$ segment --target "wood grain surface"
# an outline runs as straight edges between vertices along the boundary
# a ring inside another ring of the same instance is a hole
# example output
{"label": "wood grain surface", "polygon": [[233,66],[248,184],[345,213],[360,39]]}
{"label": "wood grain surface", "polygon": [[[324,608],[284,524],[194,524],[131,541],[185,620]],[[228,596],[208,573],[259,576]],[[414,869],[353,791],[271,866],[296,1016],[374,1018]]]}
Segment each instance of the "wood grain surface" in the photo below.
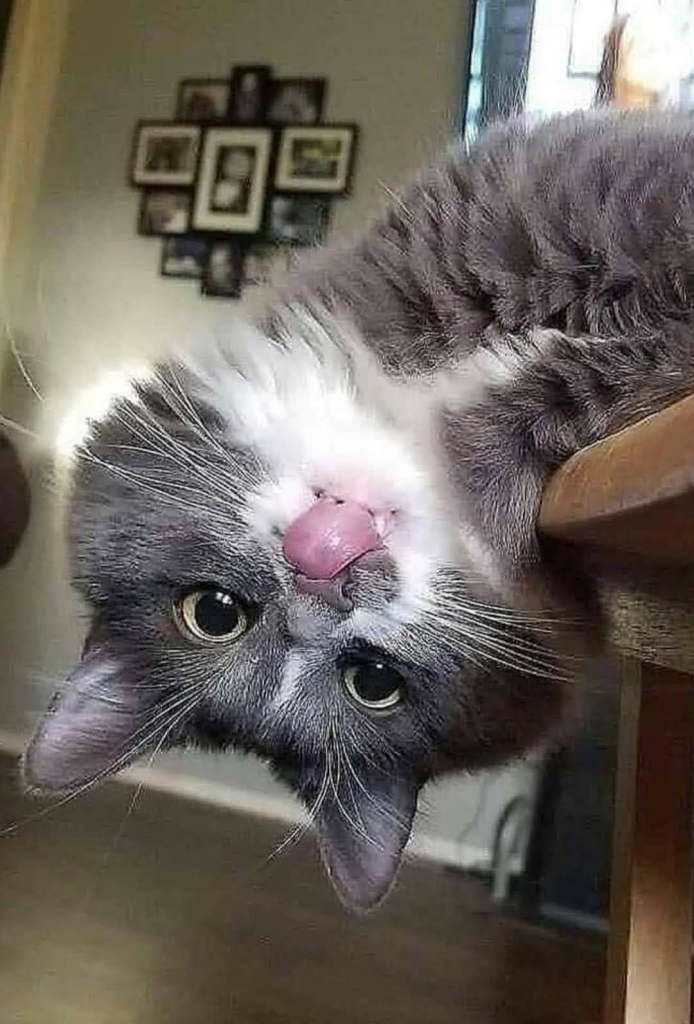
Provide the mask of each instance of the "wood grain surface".
{"label": "wood grain surface", "polygon": [[[143,792],[131,813],[131,787],[111,783],[0,840],[0,1019],[8,1024],[340,1024],[599,1024],[603,977],[604,943],[594,937],[558,932],[497,912],[483,884],[437,866],[408,863],[389,902],[376,914],[355,917],[339,906],[319,867],[312,838],[269,863],[267,857],[286,833],[281,825],[150,792]],[[37,807],[18,798],[14,764],[0,757],[0,818],[5,825]]]}

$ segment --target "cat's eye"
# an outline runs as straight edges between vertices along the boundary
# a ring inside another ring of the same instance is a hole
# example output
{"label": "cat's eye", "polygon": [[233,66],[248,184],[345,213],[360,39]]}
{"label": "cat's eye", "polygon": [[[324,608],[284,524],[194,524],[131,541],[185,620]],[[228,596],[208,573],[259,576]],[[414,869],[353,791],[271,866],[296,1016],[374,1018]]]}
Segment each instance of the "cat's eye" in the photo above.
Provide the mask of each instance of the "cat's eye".
{"label": "cat's eye", "polygon": [[383,659],[365,659],[346,665],[343,669],[343,683],[348,693],[357,703],[366,708],[374,710],[385,710],[393,708],[402,701],[404,680],[400,672]]}
{"label": "cat's eye", "polygon": [[199,589],[186,593],[174,606],[176,622],[180,631],[191,638],[200,642],[217,644],[230,643],[240,639],[250,628],[250,618],[247,610],[239,599],[227,591],[217,588],[212,587]]}

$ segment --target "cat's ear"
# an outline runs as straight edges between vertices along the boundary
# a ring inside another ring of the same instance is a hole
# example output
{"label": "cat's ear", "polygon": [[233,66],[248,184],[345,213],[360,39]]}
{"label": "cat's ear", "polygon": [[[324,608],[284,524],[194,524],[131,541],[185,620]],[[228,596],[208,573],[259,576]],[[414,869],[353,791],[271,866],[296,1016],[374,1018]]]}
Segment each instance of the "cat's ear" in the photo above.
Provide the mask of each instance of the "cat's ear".
{"label": "cat's ear", "polygon": [[67,793],[106,777],[124,767],[146,747],[147,733],[146,724],[152,710],[143,705],[142,690],[126,677],[127,671],[109,644],[92,634],[86,644],[82,660],[54,696],[35,733],[24,756],[23,769],[25,783],[30,792]]}
{"label": "cat's ear", "polygon": [[320,852],[328,874],[341,900],[351,909],[366,910],[375,906],[386,896],[395,879],[406,843],[409,837],[416,808],[419,785],[412,779],[397,772],[384,772],[372,767],[361,767],[357,778],[348,773],[336,782],[336,792],[331,789],[326,793],[316,818]]}

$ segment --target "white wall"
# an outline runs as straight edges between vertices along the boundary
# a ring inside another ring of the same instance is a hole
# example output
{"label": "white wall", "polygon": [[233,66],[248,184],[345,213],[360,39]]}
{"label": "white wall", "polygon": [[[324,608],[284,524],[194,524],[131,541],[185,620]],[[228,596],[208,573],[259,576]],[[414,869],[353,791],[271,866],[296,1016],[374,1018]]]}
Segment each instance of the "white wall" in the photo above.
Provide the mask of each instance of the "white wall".
{"label": "white wall", "polygon": [[[201,0],[179,3],[162,0],[74,0],[35,231],[33,273],[11,288],[9,320],[46,395],[46,408],[63,407],[78,388],[105,365],[154,352],[175,337],[193,336],[228,315],[233,305],[200,297],[194,283],[158,277],[159,242],[135,236],[138,195],[126,186],[126,166],[133,124],[140,118],[170,118],[179,77],[224,76],[232,63],[268,62],[282,75],[325,75],[329,80],[326,119],[358,121],[362,132],[353,198],[335,204],[334,230],[343,234],[363,225],[384,203],[383,183],[396,187],[409,172],[431,158],[457,129],[467,6],[463,0],[274,0]],[[1,726],[16,733],[30,729],[55,677],[76,658],[82,633],[77,605],[66,584],[59,549],[50,525],[44,489],[36,484],[34,514],[28,536],[14,563],[0,577],[0,643],[4,657],[0,695]],[[171,754],[162,760],[166,770],[285,798],[255,761]],[[425,823],[428,834],[451,841],[475,815],[481,783],[469,780],[445,786],[433,796]],[[486,846],[496,812],[510,794],[530,784],[526,773],[507,773],[487,785],[483,814],[466,842]],[[3,408],[34,420],[38,411],[25,396],[6,395]]]}

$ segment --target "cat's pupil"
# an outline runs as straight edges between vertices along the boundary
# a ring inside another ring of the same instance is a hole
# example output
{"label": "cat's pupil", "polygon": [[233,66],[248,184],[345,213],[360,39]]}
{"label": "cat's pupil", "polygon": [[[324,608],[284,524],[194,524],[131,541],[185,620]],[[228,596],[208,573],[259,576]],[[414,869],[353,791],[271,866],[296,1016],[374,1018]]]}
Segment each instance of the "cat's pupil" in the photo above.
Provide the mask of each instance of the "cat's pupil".
{"label": "cat's pupil", "polygon": [[401,674],[386,662],[373,660],[359,663],[351,669],[351,685],[356,694],[364,703],[376,705],[386,701],[395,703],[398,698],[402,679]]}
{"label": "cat's pupil", "polygon": [[234,633],[239,623],[240,609],[238,604],[230,594],[220,591],[203,592],[198,598],[195,607],[195,623],[201,631],[213,637],[221,637]]}

